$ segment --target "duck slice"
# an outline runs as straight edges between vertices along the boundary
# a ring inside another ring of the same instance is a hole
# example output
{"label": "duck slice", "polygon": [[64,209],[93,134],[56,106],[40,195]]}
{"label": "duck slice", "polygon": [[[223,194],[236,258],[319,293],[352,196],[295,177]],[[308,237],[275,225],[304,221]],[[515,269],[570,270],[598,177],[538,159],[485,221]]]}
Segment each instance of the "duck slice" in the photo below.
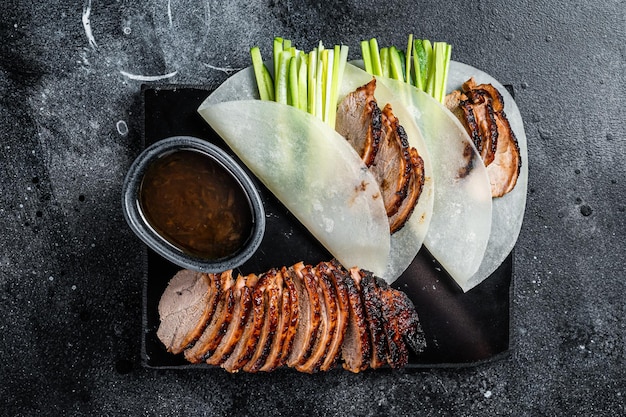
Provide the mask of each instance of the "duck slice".
{"label": "duck slice", "polygon": [[221,294],[221,281],[213,274],[205,274],[188,270],[181,270],[171,279],[159,302],[158,309],[160,320],[160,324],[156,334],[168,351],[174,354],[178,354],[191,345],[199,338],[213,315],[216,306]]}
{"label": "duck slice", "polygon": [[498,138],[493,158],[489,164],[486,164],[487,170],[491,185],[492,197],[500,197],[511,191],[515,187],[521,168],[521,156],[517,139],[511,127],[504,111],[504,101],[502,96],[498,90],[490,84],[484,84],[476,85],[475,80],[471,77],[467,82],[463,84],[463,88],[470,99],[474,103],[479,103],[487,100],[491,104],[494,114]]}
{"label": "duck slice", "polygon": [[234,281],[232,274],[232,269],[219,274],[219,278],[222,288],[222,295],[217,304],[214,314],[200,337],[192,346],[184,351],[184,355],[187,360],[192,363],[199,363],[203,361],[205,357],[211,354],[218,346],[231,321],[235,305],[235,297],[232,288]]}
{"label": "duck slice", "polygon": [[305,362],[310,357],[313,350],[320,325],[322,316],[322,307],[314,274],[311,273],[311,267],[299,262],[293,266],[294,277],[294,281],[298,290],[299,305],[301,309],[301,314],[298,327],[293,344],[292,350],[287,360],[287,365],[291,367],[295,367]]}
{"label": "duck slice", "polygon": [[499,132],[503,132],[499,137],[497,148],[494,160],[486,169],[490,179],[491,187],[492,197],[500,197],[511,191],[515,186],[521,170],[521,154],[517,140],[504,113],[505,112],[499,112],[496,117],[496,122],[498,126]]}
{"label": "duck slice", "polygon": [[351,269],[352,276],[360,275],[361,294],[366,314],[366,321],[369,331],[372,351],[369,366],[374,369],[379,368],[387,364],[387,356],[388,352],[387,343],[387,336],[384,327],[384,319],[382,311],[382,302],[376,286],[376,279],[374,275],[367,271]]}
{"label": "duck slice", "polygon": [[246,365],[242,369],[247,372],[258,372],[265,363],[273,344],[280,319],[281,313],[282,287],[282,277],[281,272],[275,269],[271,269],[267,274],[270,280],[264,294],[265,302],[265,320],[257,342],[256,350]]}
{"label": "duck slice", "polygon": [[381,139],[382,118],[381,111],[374,96],[374,92],[376,87],[376,80],[374,77],[369,83],[362,86],[345,97],[338,106],[335,129],[339,133],[347,140],[363,160],[366,166],[371,166],[377,154]]}
{"label": "duck slice", "polygon": [[229,326],[216,349],[206,360],[206,363],[218,366],[227,360],[237,345],[244,331],[249,316],[252,309],[252,296],[258,277],[256,274],[250,274],[246,276],[239,275],[232,290],[234,295],[235,308],[233,312]]}
{"label": "duck slice", "polygon": [[252,310],[249,316],[243,333],[235,348],[230,356],[225,362],[221,364],[222,368],[231,373],[239,371],[243,366],[247,364],[254,354],[265,323],[265,315],[267,300],[264,294],[268,286],[271,284],[272,278],[268,272],[260,275],[252,296]]}
{"label": "duck slice", "polygon": [[326,371],[336,366],[340,357],[341,347],[343,344],[349,319],[349,298],[348,289],[345,281],[348,276],[347,272],[343,268],[337,269],[334,264],[330,263],[322,263],[318,265],[320,272],[326,275],[332,283],[336,295],[337,307],[337,324],[335,334],[328,347],[328,352],[323,362],[320,367],[320,371]]}
{"label": "duck slice", "polygon": [[264,363],[258,370],[265,372],[269,372],[275,369],[281,365],[281,360],[291,321],[291,312],[292,308],[291,299],[291,291],[289,287],[285,282],[285,277],[282,270],[277,272],[277,283],[279,282],[281,293],[279,303],[278,320],[271,345]]}
{"label": "duck slice", "polygon": [[421,354],[426,349],[426,341],[424,332],[419,320],[419,316],[414,305],[409,298],[406,293],[395,289],[389,289],[393,299],[393,304],[395,307],[395,320],[397,324],[398,331],[402,336],[405,342],[412,350],[416,354]]}
{"label": "duck slice", "polygon": [[344,275],[344,282],[347,286],[349,306],[349,318],[343,343],[341,348],[342,352],[343,368],[352,372],[357,373],[368,368],[371,357],[371,340],[367,318],[361,295],[361,290],[360,286],[361,276],[357,269],[352,269],[347,273],[339,263],[333,263],[337,270],[341,270]]}
{"label": "duck slice", "polygon": [[[280,356],[278,359],[277,367],[286,364],[288,358],[293,348],[295,337],[299,327],[300,322],[300,318],[303,314],[302,312],[305,306],[308,314],[308,299],[305,294],[302,294],[302,290],[299,290],[296,285],[296,280],[294,271],[290,268],[283,267],[281,270],[285,287],[284,291],[288,292],[289,297],[290,311],[289,321],[287,323],[287,328],[285,338]],[[299,299],[302,295],[303,299]]]}
{"label": "duck slice", "polygon": [[387,345],[387,361],[391,368],[400,368],[407,365],[409,357],[409,350],[403,338],[402,330],[397,317],[403,307],[402,305],[397,304],[397,290],[392,289],[386,282],[380,279],[374,279],[377,293],[381,301],[381,310],[383,318],[383,327],[386,335]]}
{"label": "duck slice", "polygon": [[402,202],[397,212],[390,217],[390,229],[391,233],[400,230],[405,224],[412,214],[415,207],[422,192],[425,180],[424,167],[424,162],[415,148],[410,148],[409,151],[412,168],[407,191],[407,195]]}
{"label": "duck slice", "polygon": [[454,113],[464,126],[482,157],[490,180],[492,197],[500,197],[511,191],[515,187],[521,168],[521,156],[517,139],[510,125],[504,110],[504,100],[499,91],[491,84],[476,84],[474,77],[463,83],[462,90],[455,90],[446,97],[446,106]]}
{"label": "duck slice", "polygon": [[312,373],[319,371],[326,358],[329,353],[329,349],[335,334],[337,327],[337,297],[332,283],[327,275],[321,272],[319,266],[306,268],[306,273],[311,274],[315,280],[320,300],[321,314],[321,319],[320,324],[310,356],[304,361],[295,366],[298,371]]}
{"label": "duck slice", "polygon": [[406,195],[412,168],[409,150],[408,139],[406,133],[393,113],[391,106],[387,103],[382,111],[382,136],[380,145],[373,164],[370,168],[380,188],[387,215],[391,216],[397,212]]}

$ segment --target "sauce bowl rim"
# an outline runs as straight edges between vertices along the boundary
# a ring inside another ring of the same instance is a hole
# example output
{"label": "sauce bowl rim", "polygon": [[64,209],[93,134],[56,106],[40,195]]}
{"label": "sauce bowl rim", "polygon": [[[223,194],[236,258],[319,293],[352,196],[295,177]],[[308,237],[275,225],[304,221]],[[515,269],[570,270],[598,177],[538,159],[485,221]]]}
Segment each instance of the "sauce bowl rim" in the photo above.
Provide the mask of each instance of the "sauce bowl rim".
{"label": "sauce bowl rim", "polygon": [[[261,196],[253,180],[240,164],[223,149],[205,140],[192,136],[173,136],[158,141],[147,147],[135,158],[127,172],[123,185],[122,194],[122,201],[124,217],[129,226],[139,239],[158,254],[174,264],[184,268],[207,273],[215,273],[237,268],[251,258],[261,244],[265,231],[265,211]],[[146,170],[154,161],[163,156],[179,150],[187,150],[198,151],[215,160],[227,170],[241,186],[249,202],[253,218],[251,235],[242,248],[229,256],[217,259],[202,259],[186,253],[172,245],[163,237],[148,223],[143,214],[139,202],[139,193]]]}

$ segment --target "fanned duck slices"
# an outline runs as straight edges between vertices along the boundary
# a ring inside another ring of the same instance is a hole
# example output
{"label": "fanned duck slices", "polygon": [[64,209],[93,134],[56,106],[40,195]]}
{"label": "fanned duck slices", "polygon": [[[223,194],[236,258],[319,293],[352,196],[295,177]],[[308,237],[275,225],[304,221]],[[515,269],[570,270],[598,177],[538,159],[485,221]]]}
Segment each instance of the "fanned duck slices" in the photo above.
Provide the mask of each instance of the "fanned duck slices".
{"label": "fanned duck slices", "polygon": [[[383,280],[366,271],[356,268],[346,270],[336,260],[312,266],[301,263],[257,275],[239,276],[234,279],[230,270],[220,274],[205,274],[182,270],[173,277],[161,298],[162,306],[178,305],[176,316],[166,308],[161,309],[161,323],[157,335],[171,353],[183,352],[186,359],[193,363],[203,362],[221,367],[230,372],[268,372],[283,366],[291,367],[301,372],[312,373],[341,367],[355,373],[370,368],[390,367],[397,368],[407,365],[409,352],[421,353],[425,349],[426,343],[415,308],[403,292],[393,289]],[[176,338],[185,342],[171,343]],[[216,298],[215,306],[208,306]]]}
{"label": "fanned duck slices", "polygon": [[521,166],[521,154],[517,139],[504,112],[504,100],[499,91],[491,84],[477,84],[473,77],[463,84],[460,90],[455,90],[446,97],[446,105],[461,122],[472,139],[484,162],[490,180],[492,197],[501,197],[513,190],[519,177]]}

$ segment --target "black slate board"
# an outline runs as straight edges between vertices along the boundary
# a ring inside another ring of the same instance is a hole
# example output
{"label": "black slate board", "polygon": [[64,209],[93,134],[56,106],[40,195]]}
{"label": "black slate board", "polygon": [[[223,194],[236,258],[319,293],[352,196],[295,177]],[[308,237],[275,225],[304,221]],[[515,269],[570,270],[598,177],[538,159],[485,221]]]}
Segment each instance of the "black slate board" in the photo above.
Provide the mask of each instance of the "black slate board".
{"label": "black slate board", "polygon": [[[508,256],[500,267],[485,281],[467,293],[463,293],[423,247],[410,266],[392,286],[406,292],[416,306],[427,340],[427,350],[419,356],[411,356],[408,368],[468,366],[500,358],[506,355],[510,348],[510,300],[513,272],[513,252]],[[144,108],[144,146],[171,136],[188,135],[205,139],[229,151],[223,141],[198,114],[196,110],[212,89],[196,86],[162,85],[158,86],[146,86],[142,89]],[[275,267],[293,264],[300,261],[311,264],[333,258],[260,182],[256,181],[262,195],[267,217],[265,236],[257,253],[237,271],[246,274],[252,272],[260,273]],[[208,365],[191,365],[181,356],[168,353],[156,336],[159,320],[157,308],[159,300],[170,279],[180,269],[147,248],[144,282],[142,358],[143,366],[150,368],[208,368]],[[231,151],[233,158],[238,159]]]}

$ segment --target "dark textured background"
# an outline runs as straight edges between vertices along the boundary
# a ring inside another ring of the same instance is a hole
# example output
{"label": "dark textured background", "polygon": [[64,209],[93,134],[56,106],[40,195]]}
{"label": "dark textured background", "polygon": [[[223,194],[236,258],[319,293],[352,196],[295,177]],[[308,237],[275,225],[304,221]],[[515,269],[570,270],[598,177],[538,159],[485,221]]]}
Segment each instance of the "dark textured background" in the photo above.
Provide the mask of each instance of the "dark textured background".
{"label": "dark textured background", "polygon": [[[489,0],[471,2],[275,1],[253,0],[226,2],[192,0],[35,2],[4,0],[0,8],[0,231],[0,414],[5,415],[455,415],[569,416],[618,415],[626,413],[626,344],[624,251],[626,198],[625,179],[626,6],[623,1],[500,2]],[[512,330],[516,346],[509,357],[494,363],[460,369],[434,369],[415,372],[367,372],[356,376],[342,371],[310,376],[287,371],[269,375],[229,375],[220,370],[166,371],[143,369],[140,363],[142,247],[125,224],[120,207],[120,187],[127,168],[141,148],[140,82],[123,74],[159,75],[177,72],[168,82],[217,86],[234,70],[249,65],[248,48],[257,43],[267,55],[274,35],[286,36],[306,50],[318,42],[348,44],[356,58],[359,40],[376,36],[381,44],[404,44],[409,33],[453,44],[453,59],[478,67],[514,88],[528,137],[530,180],[526,215],[516,251]],[[90,45],[81,19],[89,6],[94,45]]]}

